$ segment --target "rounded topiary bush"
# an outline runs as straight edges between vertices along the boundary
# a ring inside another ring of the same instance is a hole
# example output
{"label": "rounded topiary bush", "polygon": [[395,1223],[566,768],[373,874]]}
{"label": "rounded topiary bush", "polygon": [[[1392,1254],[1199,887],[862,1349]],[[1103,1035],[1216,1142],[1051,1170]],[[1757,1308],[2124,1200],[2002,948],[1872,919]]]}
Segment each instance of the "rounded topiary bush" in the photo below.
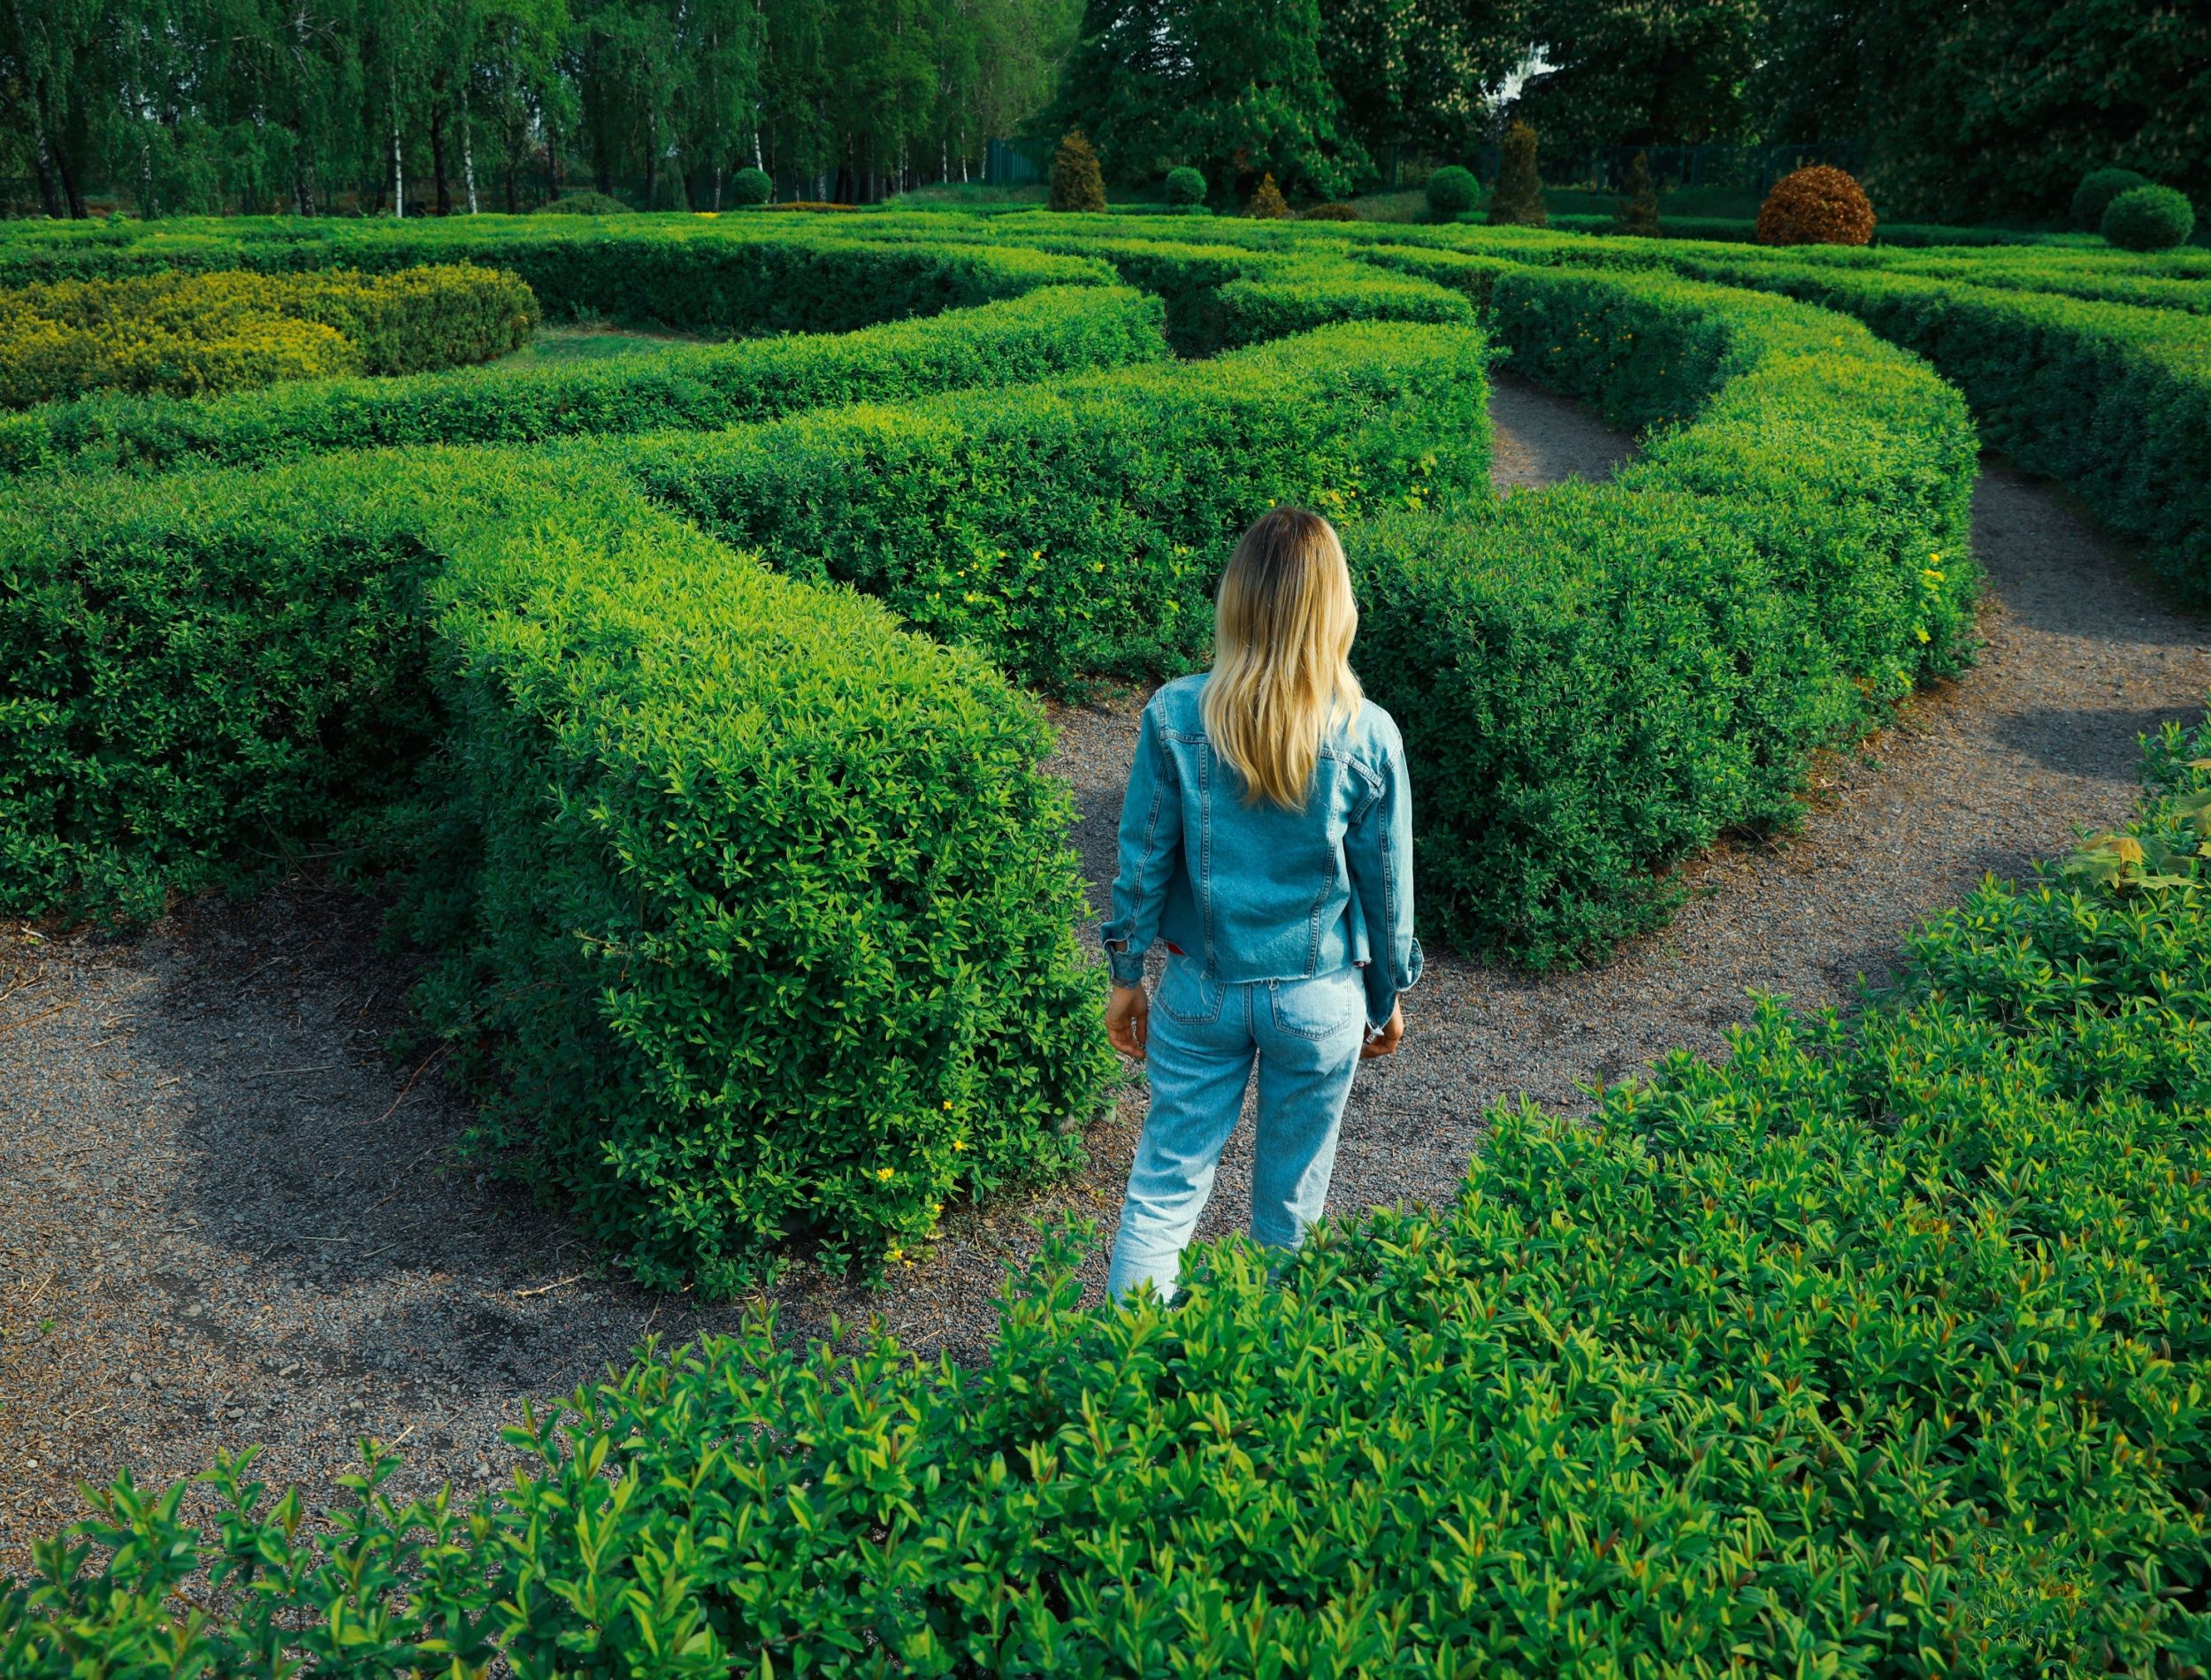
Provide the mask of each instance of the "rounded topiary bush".
{"label": "rounded topiary bush", "polygon": [[2127,190],[2112,198],[2100,218],[2100,232],[2111,244],[2134,252],[2169,249],[2184,243],[2193,233],[2195,219],[2192,205],[2183,193],[2166,187],[2147,185]]}
{"label": "rounded topiary bush", "polygon": [[1875,215],[1863,190],[1850,174],[1830,166],[1816,165],[1796,170],[1776,182],[1762,206],[1755,226],[1757,242],[1771,245],[1826,244],[1864,245],[1870,242],[1875,225]]}
{"label": "rounded topiary bush", "polygon": [[754,207],[767,204],[773,195],[773,181],[766,171],[757,167],[747,167],[741,170],[731,179],[730,191],[732,201],[740,207]]}
{"label": "rounded topiary bush", "polygon": [[2105,210],[2114,198],[2132,188],[2150,184],[2146,177],[2131,169],[2113,167],[2095,170],[2084,178],[2074,194],[2071,208],[2074,225],[2090,231],[2099,231]]}
{"label": "rounded topiary bush", "polygon": [[1207,183],[1203,172],[1192,166],[1184,165],[1170,170],[1165,179],[1164,188],[1167,203],[1176,209],[1186,209],[1203,203],[1207,195]]}
{"label": "rounded topiary bush", "polygon": [[1299,219],[1317,221],[1353,222],[1361,219],[1357,210],[1346,203],[1329,202],[1313,206],[1299,213]]}
{"label": "rounded topiary bush", "polygon": [[539,213],[548,214],[598,215],[630,213],[630,207],[613,196],[593,191],[585,191],[565,195],[542,207]]}
{"label": "rounded topiary bush", "polygon": [[1480,197],[1477,179],[1470,171],[1461,165],[1450,165],[1438,170],[1430,176],[1426,185],[1426,194],[1429,210],[1440,217],[1451,217],[1474,210]]}

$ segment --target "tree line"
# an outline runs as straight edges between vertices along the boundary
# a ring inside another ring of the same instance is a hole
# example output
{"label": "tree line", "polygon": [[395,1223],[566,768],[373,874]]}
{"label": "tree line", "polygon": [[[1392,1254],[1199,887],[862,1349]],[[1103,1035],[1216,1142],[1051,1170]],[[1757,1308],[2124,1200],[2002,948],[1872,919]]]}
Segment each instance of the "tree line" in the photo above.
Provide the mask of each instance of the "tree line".
{"label": "tree line", "polygon": [[2211,4],[2155,0],[1089,0],[1045,128],[1084,127],[1113,179],[1146,179],[1177,164],[1201,168],[1225,197],[1265,172],[1297,195],[1334,197],[1389,179],[1404,157],[1461,161],[1512,117],[1532,124],[1550,158],[1579,161],[1604,148],[1725,142],[1853,146],[1887,211],[1966,221],[2057,214],[2087,171],[2116,164],[2211,201]]}
{"label": "tree line", "polygon": [[766,168],[795,195],[864,201],[904,186],[979,173],[988,143],[1036,113],[1072,33],[1080,0],[0,0],[0,172],[29,179],[47,215],[83,217],[88,192],[102,187],[144,215],[215,210],[379,213],[530,209],[549,193],[581,188],[624,193],[656,208],[716,209],[728,176],[748,165]]}
{"label": "tree line", "polygon": [[991,139],[1020,134],[1041,149],[1072,126],[1087,130],[1116,187],[1153,182],[1180,164],[1199,168],[1224,202],[1270,172],[1294,196],[1335,198],[1389,183],[1405,161],[1462,162],[1511,115],[1535,126],[1548,158],[1575,163],[1605,148],[1740,141],[1853,146],[1884,213],[1971,220],[2056,213],[2086,170],[2116,164],[2211,200],[2211,6],[2160,0],[0,0],[0,173],[32,181],[48,215],[81,215],[96,185],[146,215],[203,210],[526,210],[548,193],[588,187],[663,208],[715,209],[737,168],[765,167],[786,195],[866,202],[919,184],[979,176]]}

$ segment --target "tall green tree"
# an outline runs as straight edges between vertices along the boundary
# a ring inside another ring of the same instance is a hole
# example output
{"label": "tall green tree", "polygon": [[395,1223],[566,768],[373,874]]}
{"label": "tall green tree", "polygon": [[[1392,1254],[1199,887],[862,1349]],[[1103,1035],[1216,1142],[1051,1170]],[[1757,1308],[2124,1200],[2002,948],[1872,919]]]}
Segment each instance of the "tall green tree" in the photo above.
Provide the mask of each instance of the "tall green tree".
{"label": "tall green tree", "polygon": [[1334,197],[1373,177],[1368,157],[1342,124],[1342,103],[1322,65],[1320,11],[1315,0],[1088,0],[1076,46],[1062,74],[1060,95],[1040,126],[1053,133],[1081,126],[1090,134],[1112,177],[1144,179],[1178,164],[1198,167],[1220,187],[1243,196],[1260,175],[1272,172],[1289,189]]}
{"label": "tall green tree", "polygon": [[1488,116],[1485,95],[1526,52],[1526,34],[1519,4],[1507,0],[1332,0],[1323,11],[1320,52],[1327,74],[1342,103],[1343,126],[1386,175],[1400,155],[1417,154],[1450,161],[1464,158]]}
{"label": "tall green tree", "polygon": [[1983,0],[1967,7],[1924,0],[1771,0],[1770,53],[1749,86],[1752,105],[1778,135],[1798,140],[1857,139],[1866,149],[1868,185],[1883,213],[1961,220],[2060,216],[2081,177],[2097,166],[2124,165],[2211,202],[2211,6],[2149,0]]}
{"label": "tall green tree", "polygon": [[1763,0],[1565,0],[1528,11],[1529,39],[1542,50],[1553,69],[1528,82],[1512,113],[1537,127],[1549,157],[1565,159],[1605,146],[1727,141],[1748,137],[1752,117],[1744,89],[1759,59]]}

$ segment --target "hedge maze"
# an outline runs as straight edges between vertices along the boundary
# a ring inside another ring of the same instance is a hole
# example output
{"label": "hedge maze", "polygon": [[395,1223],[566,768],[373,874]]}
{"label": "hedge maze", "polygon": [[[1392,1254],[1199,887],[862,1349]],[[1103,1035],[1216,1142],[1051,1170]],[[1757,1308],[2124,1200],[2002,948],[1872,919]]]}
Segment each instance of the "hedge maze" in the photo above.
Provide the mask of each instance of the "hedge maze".
{"label": "hedge maze", "polygon": [[[329,845],[396,893],[399,928],[437,956],[414,1004],[486,1090],[476,1145],[558,1193],[642,1281],[735,1297],[799,1251],[864,1277],[931,1240],[946,1205],[1066,1173],[1113,1075],[1040,697],[1201,664],[1214,574],[1237,530],[1277,500],[1318,505],[1344,525],[1362,600],[1361,676],[1402,722],[1419,781],[1419,899],[1430,939],[1537,966],[1591,960],[1666,913],[1670,867],[1728,831],[1792,825],[1810,760],[1972,660],[1970,502],[1981,440],[2076,488],[2184,589],[2211,589],[2211,334],[2186,262],[2035,250],[1853,252],[1845,259],[1500,229],[899,214],[68,228],[0,235],[0,284],[19,287],[491,271],[546,314],[713,329],[729,340],[602,362],[307,378],[218,396],[75,393],[0,419],[0,908],[125,921]],[[171,1590],[199,1560],[227,1558],[227,1609],[188,1637],[210,1672],[249,1672],[287,1648],[318,1672],[702,1673],[1549,1675],[2169,1673],[2209,1661],[2204,1152],[2207,738],[2156,743],[2136,851],[2165,867],[1991,887],[1917,938],[1900,990],[1853,1024],[1764,1013],[1723,1069],[1683,1058],[1605,1096],[1594,1126],[1503,1112],[1455,1209],[1354,1218],[1273,1288],[1232,1244],[1175,1312],[1082,1309],[1069,1236],[1007,1290],[1000,1343],[979,1371],[917,1365],[880,1335],[844,1354],[778,1352],[771,1327],[641,1363],[529,1433],[527,1473],[476,1511],[362,1502],[319,1539],[226,1465],[219,1537],[134,1491],[112,1495],[97,1566],[64,1557],[0,1604],[0,1675],[154,1671]],[[1643,454],[1609,485],[1491,495],[1487,374],[1498,363],[1642,434]]]}

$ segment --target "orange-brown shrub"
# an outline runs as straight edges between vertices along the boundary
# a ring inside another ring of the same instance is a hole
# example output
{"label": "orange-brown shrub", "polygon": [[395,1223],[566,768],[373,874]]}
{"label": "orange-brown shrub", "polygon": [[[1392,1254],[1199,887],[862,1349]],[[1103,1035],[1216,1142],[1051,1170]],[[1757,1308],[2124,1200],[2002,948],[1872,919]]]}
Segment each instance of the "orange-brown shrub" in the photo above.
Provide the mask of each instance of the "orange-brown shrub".
{"label": "orange-brown shrub", "polygon": [[1865,245],[1871,240],[1876,218],[1871,203],[1859,184],[1848,173],[1831,166],[1816,165],[1796,170],[1776,183],[1761,207],[1755,233],[1761,244],[1792,245],[1812,243]]}

